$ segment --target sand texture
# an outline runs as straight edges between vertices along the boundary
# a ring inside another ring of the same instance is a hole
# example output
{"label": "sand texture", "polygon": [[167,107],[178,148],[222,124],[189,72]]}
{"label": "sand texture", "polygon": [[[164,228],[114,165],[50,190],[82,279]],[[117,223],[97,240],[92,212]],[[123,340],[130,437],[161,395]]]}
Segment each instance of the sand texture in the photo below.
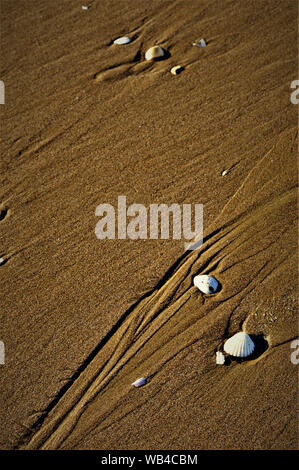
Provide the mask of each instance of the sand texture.
{"label": "sand texture", "polygon": [[[291,342],[298,337],[297,308],[297,129],[298,107],[290,102],[291,82],[297,78],[297,2],[293,0],[92,0],[88,10],[82,10],[80,2],[67,0],[1,0],[1,78],[5,83],[5,105],[1,105],[0,226],[0,256],[7,261],[0,265],[0,339],[5,345],[5,365],[0,365],[0,449],[297,449],[297,393],[298,365],[291,363]],[[95,207],[106,202],[116,206],[118,195],[125,195],[129,203],[204,204],[204,241],[200,249],[185,253],[182,240],[98,240],[95,235]],[[226,366],[215,365],[215,354],[225,340],[244,328],[258,344],[255,356],[244,362],[233,360]],[[210,296],[202,294],[193,284],[195,274],[211,274],[221,282],[221,291]],[[163,60],[149,63],[143,59],[148,48],[159,43],[170,54]],[[140,389],[130,386],[138,377],[148,377],[148,383]],[[129,36],[132,42],[126,45],[112,44],[120,36]],[[183,66],[180,74],[174,75],[169,72],[176,65]],[[207,47],[192,46],[193,41],[206,40]]]}

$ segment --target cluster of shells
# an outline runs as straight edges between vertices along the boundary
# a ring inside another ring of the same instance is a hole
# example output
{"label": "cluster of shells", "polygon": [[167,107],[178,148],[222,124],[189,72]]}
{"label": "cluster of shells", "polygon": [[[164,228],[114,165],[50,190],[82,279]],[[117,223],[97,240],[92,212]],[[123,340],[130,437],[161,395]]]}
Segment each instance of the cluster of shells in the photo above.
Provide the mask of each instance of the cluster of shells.
{"label": "cluster of shells", "polygon": [[[167,52],[164,48],[159,45],[156,45],[151,47],[146,51],[145,56],[145,60],[150,61],[154,61],[160,59],[164,57],[165,58],[167,54]],[[123,45],[127,44],[131,42],[131,40],[128,36],[124,36],[118,38],[113,41],[113,43],[119,45]],[[180,65],[175,65],[177,66],[172,67],[170,71],[173,75],[177,75],[181,73],[184,69],[184,67]],[[195,42],[191,44],[194,45],[204,47],[206,46],[206,43],[204,39],[201,39],[199,43]]]}
{"label": "cluster of shells", "polygon": [[[255,345],[247,332],[241,331],[230,338],[225,342],[223,348],[224,352],[230,356],[241,358],[249,357],[254,352]],[[193,284],[204,294],[208,295],[215,294],[220,288],[220,284],[213,276],[207,275],[196,275],[193,280]],[[163,47],[156,45],[148,49],[145,54],[145,60],[150,61],[154,61],[166,56],[167,52]],[[222,351],[216,351],[216,364],[223,365],[225,364],[226,357]],[[147,385],[147,377],[141,377],[131,384],[137,388]],[[114,44],[123,45],[130,43],[131,41],[127,35],[114,40]],[[178,65],[173,67],[170,72],[174,75],[178,75],[185,68],[179,65]],[[204,39],[202,39],[198,42],[193,42],[192,46],[206,47],[206,43]],[[223,176],[227,174],[227,169],[222,174]]]}
{"label": "cluster of shells", "polygon": [[[253,352],[255,348],[255,345],[248,333],[242,331],[237,333],[227,340],[224,344],[223,348],[225,353],[232,357],[243,358],[250,356]],[[194,285],[203,293],[208,295],[216,293],[219,288],[219,284],[217,280],[212,276],[206,275],[196,275],[193,280]],[[216,351],[216,364],[222,365],[225,364],[225,355],[220,351]]]}

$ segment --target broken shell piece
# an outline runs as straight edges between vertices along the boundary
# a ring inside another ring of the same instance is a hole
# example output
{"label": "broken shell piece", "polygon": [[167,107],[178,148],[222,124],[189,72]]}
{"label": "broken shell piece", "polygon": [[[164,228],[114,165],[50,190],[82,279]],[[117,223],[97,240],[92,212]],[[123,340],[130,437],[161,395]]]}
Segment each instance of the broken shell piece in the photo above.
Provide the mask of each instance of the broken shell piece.
{"label": "broken shell piece", "polygon": [[177,75],[181,73],[184,69],[184,67],[179,65],[177,66],[171,67],[173,68],[169,71],[174,75]]}
{"label": "broken shell piece", "polygon": [[0,265],[4,264],[6,260],[4,258],[0,258]]}
{"label": "broken shell piece", "polygon": [[224,365],[225,363],[225,358],[224,354],[220,351],[217,351],[216,354],[216,364],[220,365]]}
{"label": "broken shell piece", "polygon": [[154,46],[152,47],[146,51],[145,58],[146,60],[151,61],[149,60],[154,60],[158,58],[163,57],[165,54],[165,52],[163,48],[159,46]]}
{"label": "broken shell piece", "polygon": [[146,384],[147,383],[147,379],[144,377],[141,378],[132,383],[133,386],[136,387],[140,387]]}
{"label": "broken shell piece", "polygon": [[89,7],[87,6],[82,6],[82,10],[88,10]]}
{"label": "broken shell piece", "polygon": [[114,40],[114,44],[122,45],[127,44],[131,42],[130,38],[126,36],[122,37],[121,37]]}
{"label": "broken shell piece", "polygon": [[244,332],[239,332],[227,340],[224,345],[224,351],[228,354],[235,357],[246,357],[250,355],[254,350],[255,346],[253,342],[248,334]]}
{"label": "broken shell piece", "polygon": [[222,172],[222,176],[226,176],[228,174],[229,170],[225,170]]}
{"label": "broken shell piece", "polygon": [[211,294],[216,292],[218,288],[219,284],[217,280],[213,277],[208,275],[197,275],[193,280],[194,285],[202,292],[206,294]]}
{"label": "broken shell piece", "polygon": [[195,46],[202,47],[206,47],[206,45],[207,45],[205,40],[203,39],[202,39],[198,42],[193,42],[192,45]]}

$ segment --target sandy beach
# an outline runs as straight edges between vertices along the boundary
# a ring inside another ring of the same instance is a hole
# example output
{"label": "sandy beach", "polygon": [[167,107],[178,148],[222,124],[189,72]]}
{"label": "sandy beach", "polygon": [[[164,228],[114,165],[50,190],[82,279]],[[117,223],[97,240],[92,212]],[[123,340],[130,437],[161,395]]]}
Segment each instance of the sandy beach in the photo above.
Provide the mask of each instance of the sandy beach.
{"label": "sandy beach", "polygon": [[[5,104],[1,104],[0,225],[0,339],[5,349],[5,363],[0,365],[0,449],[13,449],[296,449],[298,445],[298,362],[291,357],[298,334],[297,300],[298,270],[297,181],[298,135],[298,105],[291,102],[291,83],[298,78],[298,6],[295,0],[91,0],[87,3],[70,0],[1,0],[1,79],[5,85]],[[95,234],[97,206],[105,203],[117,207],[118,196],[126,196],[127,205],[176,204],[203,204],[203,242],[200,249],[185,251],[182,239],[98,239]],[[215,363],[215,354],[227,339],[243,329],[256,343],[255,355],[245,360],[229,358],[224,366]],[[219,280],[220,291],[207,296],[194,286],[193,279],[198,274],[208,274]],[[145,61],[146,50],[159,44],[167,53],[161,60]],[[147,377],[146,385],[137,389],[131,385],[139,377]],[[114,44],[115,38],[129,36],[129,44]],[[183,67],[177,76],[169,72],[176,65]],[[197,45],[202,38],[206,46]]]}

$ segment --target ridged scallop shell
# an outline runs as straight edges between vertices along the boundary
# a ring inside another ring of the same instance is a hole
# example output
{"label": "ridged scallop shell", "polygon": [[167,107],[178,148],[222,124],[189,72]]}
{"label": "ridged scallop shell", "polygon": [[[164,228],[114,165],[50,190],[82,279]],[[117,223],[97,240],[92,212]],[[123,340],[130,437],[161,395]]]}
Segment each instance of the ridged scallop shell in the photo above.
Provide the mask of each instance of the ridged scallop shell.
{"label": "ridged scallop shell", "polygon": [[196,287],[202,292],[206,294],[211,294],[216,292],[218,288],[219,284],[217,280],[213,277],[208,275],[198,275],[194,277],[193,282]]}
{"label": "ridged scallop shell", "polygon": [[135,387],[140,387],[146,384],[147,383],[147,379],[145,377],[141,377],[143,378],[140,378],[131,384]]}
{"label": "ridged scallop shell", "polygon": [[224,345],[224,351],[228,354],[235,357],[246,357],[250,355],[254,351],[255,345],[249,335],[245,332],[239,332],[227,340]]}
{"label": "ridged scallop shell", "polygon": [[131,41],[129,37],[123,36],[125,37],[121,37],[114,40],[114,44],[122,45],[130,43]]}
{"label": "ridged scallop shell", "polygon": [[164,49],[160,46],[154,46],[152,47],[146,51],[145,58],[147,60],[153,60],[164,56],[165,54],[165,53]]}

